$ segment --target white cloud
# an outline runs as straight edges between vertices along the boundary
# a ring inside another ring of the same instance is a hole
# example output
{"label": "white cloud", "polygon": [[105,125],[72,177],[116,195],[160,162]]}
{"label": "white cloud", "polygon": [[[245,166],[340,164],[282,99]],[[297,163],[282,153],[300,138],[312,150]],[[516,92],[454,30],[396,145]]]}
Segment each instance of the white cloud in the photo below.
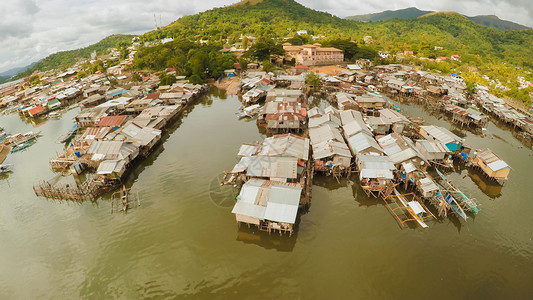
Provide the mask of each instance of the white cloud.
{"label": "white cloud", "polygon": [[[178,1],[171,0],[0,0],[0,63],[0,72],[16,67],[27,65],[57,51],[74,49],[90,45],[109,35],[119,33],[139,34],[154,29],[154,13],[158,25],[166,25],[184,15],[192,14],[218,6],[218,7],[238,2],[233,0]],[[389,9],[399,9],[414,6],[428,10],[453,10],[468,15],[495,14],[502,18],[533,27],[533,7],[528,0],[442,0],[438,1],[406,0],[379,1],[375,0],[360,1],[345,0],[299,0],[304,5],[314,9],[326,11],[341,17],[352,15],[377,12]]]}

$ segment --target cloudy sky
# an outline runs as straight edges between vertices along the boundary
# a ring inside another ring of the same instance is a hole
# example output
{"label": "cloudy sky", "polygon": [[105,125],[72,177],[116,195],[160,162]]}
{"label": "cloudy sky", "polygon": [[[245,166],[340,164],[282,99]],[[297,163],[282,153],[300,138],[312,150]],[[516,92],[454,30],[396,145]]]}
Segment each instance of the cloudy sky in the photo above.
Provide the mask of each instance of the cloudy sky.
{"label": "cloudy sky", "polygon": [[[206,0],[194,1],[172,0],[0,0],[0,73],[15,67],[25,66],[58,51],[74,49],[92,44],[109,35],[117,33],[126,33],[139,34],[154,29],[154,14],[157,15],[157,23],[165,25],[184,15],[192,14],[212,8],[234,3],[238,0]],[[533,27],[533,6],[530,0],[438,0],[434,1],[418,0],[391,0],[387,1],[375,0],[296,0],[302,4],[311,8],[329,12],[340,17],[398,9],[414,6],[424,10],[455,11],[471,16],[482,14],[495,14],[501,18]]]}

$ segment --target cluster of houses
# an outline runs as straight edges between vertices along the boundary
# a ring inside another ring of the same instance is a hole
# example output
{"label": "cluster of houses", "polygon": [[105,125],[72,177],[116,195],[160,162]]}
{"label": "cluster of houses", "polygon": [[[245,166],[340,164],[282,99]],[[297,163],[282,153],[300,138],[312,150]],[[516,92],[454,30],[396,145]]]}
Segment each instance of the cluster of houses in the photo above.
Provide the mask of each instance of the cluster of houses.
{"label": "cluster of houses", "polygon": [[[124,73],[125,67],[133,62],[137,43],[133,43],[129,48],[130,52],[127,59],[120,61],[120,51],[114,49],[108,54],[97,57],[95,53],[91,59],[81,59],[67,70],[50,70],[45,72],[35,71],[32,75],[20,80],[8,83],[5,87],[0,88],[0,109],[8,107],[7,112],[18,111],[23,117],[38,118],[47,115],[54,117],[58,109],[65,108],[90,96],[95,95],[89,102],[95,99],[99,94],[105,100],[109,90],[113,89],[110,81],[117,81],[120,85],[129,84],[129,79]],[[107,67],[105,74],[99,71],[94,74],[81,78],[76,77],[78,73],[84,71],[83,64],[93,64],[100,60],[104,63],[110,62],[117,65]],[[38,82],[29,82],[33,78],[38,78]],[[153,79],[153,75],[145,80]]]}
{"label": "cluster of houses", "polygon": [[103,95],[97,93],[98,88],[94,87],[90,90],[85,90],[87,97],[79,103],[81,110],[75,117],[75,127],[78,133],[74,139],[69,142],[64,152],[50,161],[51,168],[58,171],[69,171],[74,174],[79,174],[86,171],[96,176],[91,176],[93,188],[89,189],[92,194],[84,195],[87,191],[71,191],[55,195],[56,186],[43,184],[34,189],[38,195],[55,196],[59,198],[74,199],[81,197],[95,198],[107,188],[117,186],[128,170],[130,165],[139,157],[146,157],[154,148],[160,140],[163,131],[185,108],[206,91],[206,85],[195,85],[182,81],[169,86],[157,86],[159,82],[156,78],[153,82],[147,81],[141,86],[133,86],[129,90],[119,89],[109,90]]}
{"label": "cluster of houses", "polygon": [[[415,220],[425,228],[424,218],[434,217],[425,204],[432,203],[441,218],[453,213],[466,221],[468,212],[478,213],[477,204],[456,188],[439,170],[453,168],[453,161],[457,160],[479,168],[490,178],[502,182],[506,180],[511,168],[499,158],[489,157],[489,149],[472,152],[463,139],[445,128],[432,125],[422,125],[402,115],[395,106],[376,91],[396,90],[399,95],[417,92],[427,94],[429,88],[438,93],[437,97],[454,94],[464,88],[464,83],[457,78],[437,77],[428,73],[412,73],[399,69],[399,65],[389,65],[374,73],[367,70],[346,71],[338,76],[327,75],[322,77],[322,83],[332,92],[327,99],[331,102],[327,107],[319,106],[308,109],[305,93],[300,89],[279,88],[278,84],[286,87],[295,83],[290,81],[286,84],[276,76],[264,74],[242,80],[242,86],[249,88],[245,94],[260,88],[262,96],[253,101],[243,98],[243,105],[265,101],[258,113],[258,125],[266,128],[267,134],[274,134],[262,143],[241,146],[239,153],[240,161],[231,172],[227,173],[223,183],[244,182],[233,211],[236,215],[237,221],[255,225],[269,232],[273,229],[292,232],[296,215],[297,195],[301,197],[305,184],[300,187],[276,185],[276,191],[295,188],[291,202],[291,217],[283,222],[272,217],[274,207],[283,211],[278,205],[277,191],[273,206],[268,205],[273,181],[288,184],[302,183],[299,173],[311,166],[313,173],[332,175],[338,178],[356,173],[362,188],[369,196],[383,199],[393,214],[402,223]],[[447,110],[485,126],[488,118],[478,111],[461,106],[457,96],[445,104]],[[420,88],[413,88],[409,79],[417,76]],[[405,191],[413,190],[411,199],[399,192],[399,185]],[[338,79],[341,84],[337,84],[332,78]],[[446,81],[446,90],[441,86]],[[286,161],[284,168],[280,161]],[[361,88],[353,88],[360,83]]]}
{"label": "cluster of houses", "polygon": [[475,96],[474,99],[477,105],[485,112],[493,116],[501,121],[514,127],[520,130],[523,136],[533,140],[533,117],[525,111],[514,108],[503,100],[493,95],[488,93],[486,89],[482,87]]}
{"label": "cluster of houses", "polygon": [[236,182],[243,182],[237,201],[232,211],[235,215],[238,223],[257,226],[260,230],[270,232],[275,231],[293,233],[299,208],[303,206],[308,206],[310,202],[310,190],[312,175],[310,159],[310,142],[305,133],[307,126],[307,112],[305,102],[305,96],[301,90],[280,89],[271,87],[266,96],[264,109],[259,112],[258,124],[265,127],[272,136],[265,139],[262,143],[246,144],[241,146],[238,155],[240,159],[231,172],[227,173],[221,184],[236,184]]}

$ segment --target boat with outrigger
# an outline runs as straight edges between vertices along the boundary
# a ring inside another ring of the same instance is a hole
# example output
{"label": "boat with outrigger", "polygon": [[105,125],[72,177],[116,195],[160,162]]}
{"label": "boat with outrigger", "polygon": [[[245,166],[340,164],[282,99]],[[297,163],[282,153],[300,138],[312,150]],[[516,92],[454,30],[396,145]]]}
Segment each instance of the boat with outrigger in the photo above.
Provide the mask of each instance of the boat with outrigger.
{"label": "boat with outrigger", "polygon": [[414,221],[421,227],[426,228],[430,227],[425,222],[426,219],[436,218],[418,197],[413,193],[401,194],[395,187],[393,193],[383,198],[384,203],[401,226],[405,226],[405,222]]}
{"label": "boat with outrigger", "polygon": [[476,214],[480,211],[477,204],[471,199],[450,182],[444,174],[439,170],[435,167],[436,173],[440,176],[442,185],[446,191],[460,202],[465,209],[465,210]]}
{"label": "boat with outrigger", "polygon": [[140,206],[140,201],[138,193],[132,193],[130,188],[129,190],[124,184],[121,190],[113,193],[111,201],[111,213],[115,213],[120,212],[127,213],[131,209]]}

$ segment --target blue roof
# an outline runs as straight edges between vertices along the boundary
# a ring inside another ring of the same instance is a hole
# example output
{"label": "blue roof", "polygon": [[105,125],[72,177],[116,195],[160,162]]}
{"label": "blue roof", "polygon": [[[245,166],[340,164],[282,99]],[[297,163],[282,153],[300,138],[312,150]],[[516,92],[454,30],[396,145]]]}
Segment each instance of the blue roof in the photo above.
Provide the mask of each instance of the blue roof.
{"label": "blue roof", "polygon": [[119,91],[118,91],[108,94],[107,97],[114,97],[120,95],[124,93],[129,92],[129,90],[121,90]]}

